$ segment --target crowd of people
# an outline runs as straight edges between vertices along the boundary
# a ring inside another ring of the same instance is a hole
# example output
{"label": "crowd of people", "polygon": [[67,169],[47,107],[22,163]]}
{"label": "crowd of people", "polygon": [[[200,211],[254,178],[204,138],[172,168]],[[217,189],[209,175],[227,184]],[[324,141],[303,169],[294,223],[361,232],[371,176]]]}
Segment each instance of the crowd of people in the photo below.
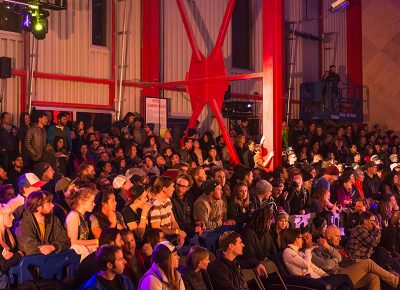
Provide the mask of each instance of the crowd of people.
{"label": "crowd of people", "polygon": [[[27,255],[45,255],[73,249],[81,258],[71,289],[250,289],[240,269],[255,269],[264,282],[268,283],[267,261],[281,262],[289,274],[327,282],[335,289],[381,289],[381,284],[395,289],[399,288],[400,264],[400,215],[397,201],[400,193],[398,153],[400,138],[392,131],[384,131],[379,125],[372,128],[365,124],[353,124],[344,126],[324,125],[299,121],[284,132],[285,150],[282,155],[284,165],[271,171],[267,170],[275,152],[269,152],[248,134],[246,119],[230,133],[240,159],[240,165],[230,165],[229,154],[222,136],[215,137],[208,131],[201,135],[193,128],[189,129],[181,147],[173,139],[171,129],[161,128],[159,136],[154,133],[154,123],[145,124],[139,114],[129,113],[103,133],[95,131],[93,125],[78,121],[71,125],[68,114],[60,112],[54,120],[51,113],[35,111],[32,115],[21,113],[19,129],[12,124],[11,113],[1,114],[0,143],[0,289],[8,287],[7,271]],[[296,228],[289,221],[289,215],[309,215],[313,217],[310,224]]]}

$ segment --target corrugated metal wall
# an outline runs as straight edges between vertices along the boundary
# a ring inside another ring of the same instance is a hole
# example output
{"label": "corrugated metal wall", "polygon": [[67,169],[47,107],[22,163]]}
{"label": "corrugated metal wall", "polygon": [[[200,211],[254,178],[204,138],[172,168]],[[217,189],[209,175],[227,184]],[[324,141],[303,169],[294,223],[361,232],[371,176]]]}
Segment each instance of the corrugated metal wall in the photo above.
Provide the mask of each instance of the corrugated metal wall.
{"label": "corrugated metal wall", "polygon": [[[319,81],[319,42],[316,40],[306,39],[308,38],[293,35],[289,32],[286,36],[286,41],[285,45],[286,49],[286,82],[289,82],[289,76],[290,54],[291,46],[293,46],[293,60],[292,75],[291,94],[290,119],[298,119],[300,107],[299,103],[300,99],[300,85],[304,82]],[[285,0],[285,13],[286,29],[293,30],[298,32],[305,33],[318,37],[319,35],[319,0],[311,0],[307,1],[299,0]],[[285,111],[288,103],[284,102]],[[286,98],[289,96],[287,92]]]}
{"label": "corrugated metal wall", "polygon": [[[141,0],[127,0],[125,1],[114,1],[118,4],[118,23],[119,31],[123,31],[123,19],[125,2],[128,10],[127,17],[128,28],[127,35],[127,49],[126,60],[127,66],[124,80],[138,82],[141,78]],[[123,87],[123,100],[121,108],[121,119],[128,112],[141,112],[141,89],[133,87]],[[118,39],[117,52],[116,56],[118,60],[122,56],[118,52],[122,52],[122,34],[118,34]],[[119,79],[118,71],[116,71],[117,75]]]}
{"label": "corrugated metal wall", "polygon": [[329,8],[332,2],[331,0],[323,0],[323,12],[324,10],[323,19],[323,30],[324,39],[322,53],[322,66],[323,72],[329,70],[329,66],[333,64],[337,66],[337,70],[343,83],[347,81],[347,43],[346,14],[346,10],[342,9],[335,12],[329,12]]}
{"label": "corrugated metal wall", "polygon": [[[42,72],[58,74],[90,77],[107,79],[111,79],[111,40],[109,36],[107,40],[108,47],[96,47],[91,45],[91,1],[69,1],[69,6],[67,10],[58,12],[52,11],[49,20],[49,31],[45,39],[41,41],[36,41],[38,47],[36,65],[35,70]],[[77,103],[84,103],[104,105],[108,103],[108,87],[105,85],[89,84],[84,84],[76,82],[60,81],[41,79],[36,79],[33,93],[32,100]],[[107,21],[111,21],[110,12]]]}
{"label": "corrugated metal wall", "polygon": [[[17,33],[13,33],[2,31],[0,34],[0,56],[4,56],[12,58],[12,68],[23,69],[23,48],[22,35]],[[19,118],[20,110],[20,77],[12,77],[12,78],[1,80],[0,78],[0,91],[5,85],[5,92],[3,100],[3,103],[1,108],[5,111],[11,112],[13,115],[13,122],[17,123]]]}

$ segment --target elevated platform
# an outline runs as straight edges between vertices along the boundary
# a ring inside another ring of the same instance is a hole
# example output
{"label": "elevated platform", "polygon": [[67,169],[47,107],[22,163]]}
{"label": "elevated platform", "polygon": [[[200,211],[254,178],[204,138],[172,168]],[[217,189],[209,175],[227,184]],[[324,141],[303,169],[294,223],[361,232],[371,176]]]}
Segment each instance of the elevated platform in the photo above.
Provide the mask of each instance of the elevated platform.
{"label": "elevated platform", "polygon": [[305,120],[337,120],[355,122],[363,122],[363,93],[362,86],[346,84],[341,83],[337,84],[321,82],[311,82],[309,83],[303,83],[300,88],[300,119]]}

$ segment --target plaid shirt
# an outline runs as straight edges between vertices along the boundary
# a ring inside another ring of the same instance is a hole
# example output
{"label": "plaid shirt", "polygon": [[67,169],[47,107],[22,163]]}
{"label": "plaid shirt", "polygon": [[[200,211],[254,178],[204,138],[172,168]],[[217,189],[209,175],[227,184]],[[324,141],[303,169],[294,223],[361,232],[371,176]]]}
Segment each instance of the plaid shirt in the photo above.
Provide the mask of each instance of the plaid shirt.
{"label": "plaid shirt", "polygon": [[350,237],[347,246],[347,251],[349,255],[353,260],[360,259],[366,259],[370,258],[370,257],[373,252],[375,247],[379,244],[381,236],[381,231],[379,230],[370,232],[362,225],[358,225],[351,230]]}

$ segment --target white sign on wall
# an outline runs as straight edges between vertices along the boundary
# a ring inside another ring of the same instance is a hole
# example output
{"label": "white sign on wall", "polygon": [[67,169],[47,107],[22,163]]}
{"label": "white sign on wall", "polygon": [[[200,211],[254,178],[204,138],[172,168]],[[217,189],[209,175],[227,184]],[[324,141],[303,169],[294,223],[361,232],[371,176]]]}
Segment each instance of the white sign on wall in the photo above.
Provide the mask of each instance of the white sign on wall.
{"label": "white sign on wall", "polygon": [[159,135],[160,133],[160,128],[167,128],[167,99],[146,97],[145,100],[146,123],[154,123],[155,125],[154,133]]}

